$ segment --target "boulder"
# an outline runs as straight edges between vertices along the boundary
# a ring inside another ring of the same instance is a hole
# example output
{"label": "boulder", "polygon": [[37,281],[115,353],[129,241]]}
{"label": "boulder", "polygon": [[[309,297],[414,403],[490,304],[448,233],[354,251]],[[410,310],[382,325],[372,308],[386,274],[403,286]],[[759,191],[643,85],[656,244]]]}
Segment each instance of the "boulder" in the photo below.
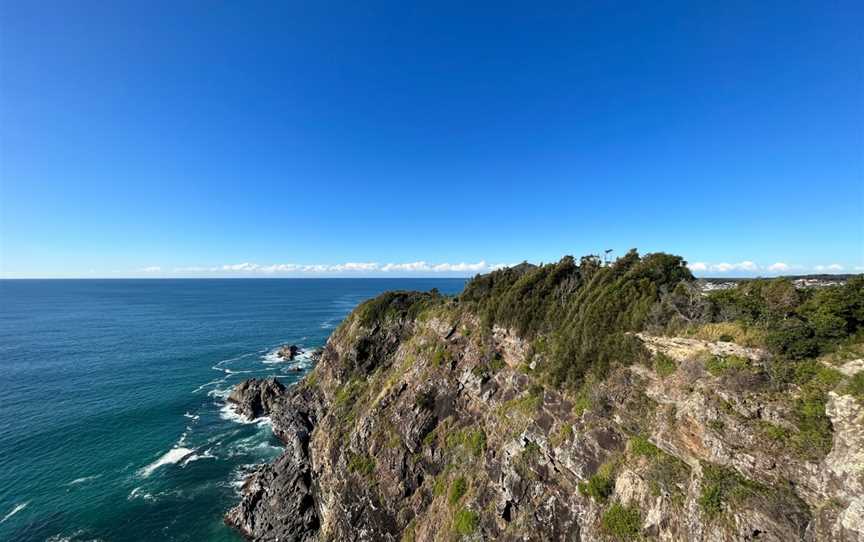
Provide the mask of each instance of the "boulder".
{"label": "boulder", "polygon": [[277,355],[281,359],[289,361],[293,361],[297,355],[303,351],[296,345],[293,344],[289,345],[284,345],[278,350]]}
{"label": "boulder", "polygon": [[238,413],[250,419],[255,419],[259,417],[268,415],[273,410],[275,405],[285,392],[286,388],[283,384],[274,378],[264,379],[253,379],[245,380],[236,386],[227,399],[229,403],[235,404]]}

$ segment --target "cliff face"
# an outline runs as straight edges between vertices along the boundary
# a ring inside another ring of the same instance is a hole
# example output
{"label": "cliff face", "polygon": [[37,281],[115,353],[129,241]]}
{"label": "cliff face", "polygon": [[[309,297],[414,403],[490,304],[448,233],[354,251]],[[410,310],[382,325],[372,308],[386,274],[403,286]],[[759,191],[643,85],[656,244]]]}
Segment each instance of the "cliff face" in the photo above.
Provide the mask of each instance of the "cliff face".
{"label": "cliff face", "polygon": [[[331,337],[315,370],[301,384],[264,403],[287,450],[274,464],[262,468],[246,482],[241,502],[225,516],[228,523],[253,540],[631,540],[864,540],[864,407],[836,379],[826,390],[827,433],[805,425],[797,416],[807,391],[793,386],[782,391],[761,385],[769,353],[735,343],[633,333],[648,354],[640,363],[613,365],[606,375],[569,392],[539,382],[536,366],[544,361],[536,346],[509,329],[484,325],[480,317],[451,300],[426,305],[429,296],[391,293],[384,311],[360,307]],[[859,360],[840,365],[838,372],[850,377],[863,367]],[[823,446],[807,446],[807,439],[828,438]]]}

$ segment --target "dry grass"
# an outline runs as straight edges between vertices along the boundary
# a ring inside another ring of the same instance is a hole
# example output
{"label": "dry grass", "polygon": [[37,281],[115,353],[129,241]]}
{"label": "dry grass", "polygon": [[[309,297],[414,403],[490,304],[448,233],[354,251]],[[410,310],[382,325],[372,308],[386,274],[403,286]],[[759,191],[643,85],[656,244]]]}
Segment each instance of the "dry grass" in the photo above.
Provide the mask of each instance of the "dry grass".
{"label": "dry grass", "polygon": [[763,331],[753,328],[749,328],[745,327],[739,323],[731,322],[722,322],[718,323],[708,323],[689,327],[685,332],[684,335],[689,337],[712,342],[722,341],[733,342],[739,345],[747,347],[763,347],[765,343],[765,335]]}

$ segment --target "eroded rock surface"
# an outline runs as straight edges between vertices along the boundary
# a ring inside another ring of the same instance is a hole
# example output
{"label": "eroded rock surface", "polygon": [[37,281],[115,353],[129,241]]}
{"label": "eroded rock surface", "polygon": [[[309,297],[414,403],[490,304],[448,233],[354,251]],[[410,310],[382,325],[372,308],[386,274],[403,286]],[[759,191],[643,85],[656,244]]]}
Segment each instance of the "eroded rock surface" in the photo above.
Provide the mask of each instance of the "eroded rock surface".
{"label": "eroded rock surface", "polygon": [[285,386],[273,377],[269,379],[250,379],[238,384],[228,397],[228,402],[233,404],[236,411],[250,420],[270,414],[273,410],[278,400],[282,397],[286,390]]}
{"label": "eroded rock surface", "polygon": [[[484,333],[477,318],[436,313],[422,318],[396,311],[369,323],[355,313],[331,336],[314,372],[290,391],[257,381],[244,384],[235,401],[252,414],[270,412],[275,432],[287,447],[279,460],[256,471],[244,485],[242,501],[226,515],[226,521],[252,540],[448,541],[453,540],[693,540],[864,541],[864,411],[856,398],[832,391],[825,406],[831,432],[827,449],[793,447],[798,430],[793,409],[800,390],[776,392],[751,379],[769,360],[767,353],[726,342],[638,335],[654,357],[662,354],[676,363],[662,373],[650,364],[616,368],[606,379],[569,395],[539,384],[532,375],[530,346],[505,328]],[[709,370],[704,353],[738,360],[734,371]]]}

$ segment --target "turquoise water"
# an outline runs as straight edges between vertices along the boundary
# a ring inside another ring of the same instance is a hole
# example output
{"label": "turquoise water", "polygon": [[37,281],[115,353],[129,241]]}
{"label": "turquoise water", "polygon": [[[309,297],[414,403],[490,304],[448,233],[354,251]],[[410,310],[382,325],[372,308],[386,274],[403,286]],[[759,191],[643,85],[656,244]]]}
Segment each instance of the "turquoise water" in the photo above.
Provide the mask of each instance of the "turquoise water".
{"label": "turquoise water", "polygon": [[323,345],[330,332],[360,301],[390,289],[438,289],[449,294],[461,290],[464,279],[337,279],[307,280],[235,280],[146,280],[0,281],[0,540],[29,541],[62,540],[233,540],[240,539],[221,522],[224,511],[238,500],[239,483],[251,466],[272,460],[281,450],[267,422],[245,423],[223,405],[229,387],[247,377],[278,376],[287,384],[302,376],[293,367],[310,368],[308,357],[291,364],[275,362],[274,349],[283,343],[297,343],[309,348]]}

